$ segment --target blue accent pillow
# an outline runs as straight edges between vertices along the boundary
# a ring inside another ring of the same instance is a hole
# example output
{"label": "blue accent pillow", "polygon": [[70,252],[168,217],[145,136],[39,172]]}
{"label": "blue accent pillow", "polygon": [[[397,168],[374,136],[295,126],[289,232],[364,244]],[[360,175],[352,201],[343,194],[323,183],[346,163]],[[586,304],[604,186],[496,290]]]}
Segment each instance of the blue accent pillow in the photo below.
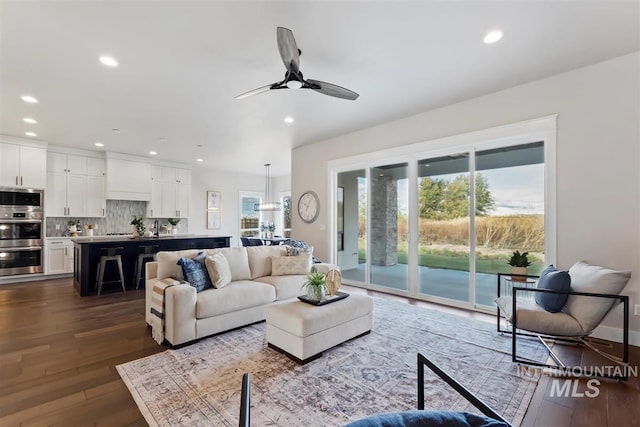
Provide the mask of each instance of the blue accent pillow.
{"label": "blue accent pillow", "polygon": [[439,427],[443,426],[452,427],[511,427],[507,423],[483,416],[476,415],[468,412],[438,411],[424,411],[416,410],[372,416],[352,422],[344,427]]}
{"label": "blue accent pillow", "polygon": [[[537,286],[538,289],[548,289],[560,291],[570,291],[571,277],[567,271],[558,271],[553,265],[549,265],[541,274]],[[560,294],[541,292],[535,292],[535,302],[547,311],[552,312],[560,312],[566,303],[568,298],[568,294]]]}
{"label": "blue accent pillow", "polygon": [[206,289],[213,287],[204,263],[207,255],[203,252],[200,252],[197,256],[192,259],[188,258],[180,258],[180,260],[176,263],[181,266],[184,278],[186,279],[191,286],[195,288],[198,293]]}

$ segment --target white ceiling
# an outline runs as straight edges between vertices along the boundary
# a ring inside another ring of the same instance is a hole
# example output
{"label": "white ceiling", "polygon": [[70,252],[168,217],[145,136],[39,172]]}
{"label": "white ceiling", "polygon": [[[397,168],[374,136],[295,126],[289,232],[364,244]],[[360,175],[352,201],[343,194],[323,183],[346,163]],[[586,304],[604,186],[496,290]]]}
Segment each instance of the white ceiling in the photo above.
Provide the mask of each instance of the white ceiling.
{"label": "white ceiling", "polygon": [[[270,161],[272,175],[289,174],[291,148],[475,97],[636,51],[639,47],[640,2],[634,1],[365,1],[275,2],[271,1],[1,1],[1,111],[0,133],[20,137],[31,130],[48,143],[94,150],[94,141],[104,142],[104,150],[147,156],[150,150],[158,151],[158,159],[195,164],[198,156],[206,160],[202,165],[218,169],[264,174],[263,164]],[[279,90],[236,101],[233,96],[282,79],[285,73],[276,44],[276,26],[291,28],[302,53],[300,67],[306,77],[345,86],[361,95],[356,101],[341,100],[307,90]],[[502,29],[505,38],[492,45],[483,44],[482,37],[491,29]],[[119,68],[108,68],[99,63],[97,57],[108,52],[120,62]],[[36,105],[24,103],[19,96],[29,93],[41,101]],[[23,117],[34,117],[39,123],[33,126],[22,122]],[[291,126],[282,121],[288,114],[296,119]]]}

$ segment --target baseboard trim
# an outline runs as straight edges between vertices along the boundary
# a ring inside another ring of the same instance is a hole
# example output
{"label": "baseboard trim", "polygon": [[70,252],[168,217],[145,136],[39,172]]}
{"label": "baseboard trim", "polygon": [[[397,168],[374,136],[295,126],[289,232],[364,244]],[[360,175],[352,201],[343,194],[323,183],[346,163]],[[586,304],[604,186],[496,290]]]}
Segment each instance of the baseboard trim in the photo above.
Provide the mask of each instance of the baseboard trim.
{"label": "baseboard trim", "polygon": [[[590,336],[597,338],[603,339],[619,343],[623,343],[623,329],[606,326],[598,326]],[[640,346],[640,332],[629,330],[629,345]]]}

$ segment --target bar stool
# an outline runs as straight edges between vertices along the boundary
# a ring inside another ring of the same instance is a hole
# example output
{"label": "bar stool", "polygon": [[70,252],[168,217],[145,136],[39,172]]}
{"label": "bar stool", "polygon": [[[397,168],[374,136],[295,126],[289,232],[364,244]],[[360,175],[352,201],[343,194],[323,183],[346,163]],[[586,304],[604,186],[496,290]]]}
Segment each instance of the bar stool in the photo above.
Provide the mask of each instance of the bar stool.
{"label": "bar stool", "polygon": [[[100,258],[99,264],[96,277],[97,287],[98,285],[97,294],[101,295],[102,285],[105,283],[111,283],[120,282],[124,292],[126,292],[122,263],[122,259],[121,255],[124,249],[123,247],[112,247],[108,248],[101,248],[100,250],[102,254]],[[110,261],[116,261],[120,280],[116,280],[104,282],[104,275],[107,263]]]}
{"label": "bar stool", "polygon": [[141,273],[143,272],[143,268],[145,259],[149,259],[156,260],[156,255],[155,255],[158,251],[159,245],[142,245],[138,247],[138,254],[136,262],[135,271],[135,276],[134,281],[136,284],[136,290],[140,289],[139,288],[141,278],[142,280]]}

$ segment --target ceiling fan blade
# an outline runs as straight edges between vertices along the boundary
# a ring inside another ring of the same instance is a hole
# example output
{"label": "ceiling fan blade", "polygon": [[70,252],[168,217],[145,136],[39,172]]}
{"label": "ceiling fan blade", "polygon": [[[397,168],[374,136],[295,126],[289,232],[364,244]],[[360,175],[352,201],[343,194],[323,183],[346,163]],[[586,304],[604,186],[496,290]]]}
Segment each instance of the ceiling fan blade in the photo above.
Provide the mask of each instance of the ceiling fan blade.
{"label": "ceiling fan blade", "polygon": [[234,98],[236,99],[242,99],[255,95],[265,92],[271,89],[272,89],[275,84],[269,84],[271,85],[264,86],[247,92],[239,95]]}
{"label": "ceiling fan blade", "polygon": [[360,95],[348,89],[332,84],[320,81],[309,79],[305,81],[310,85],[303,86],[314,90],[320,93],[331,96],[344,99],[351,100],[356,100]]}
{"label": "ceiling fan blade", "polygon": [[277,39],[279,52],[286,69],[290,72],[297,75],[299,71],[299,50],[293,34],[291,30],[283,27],[277,27]]}

